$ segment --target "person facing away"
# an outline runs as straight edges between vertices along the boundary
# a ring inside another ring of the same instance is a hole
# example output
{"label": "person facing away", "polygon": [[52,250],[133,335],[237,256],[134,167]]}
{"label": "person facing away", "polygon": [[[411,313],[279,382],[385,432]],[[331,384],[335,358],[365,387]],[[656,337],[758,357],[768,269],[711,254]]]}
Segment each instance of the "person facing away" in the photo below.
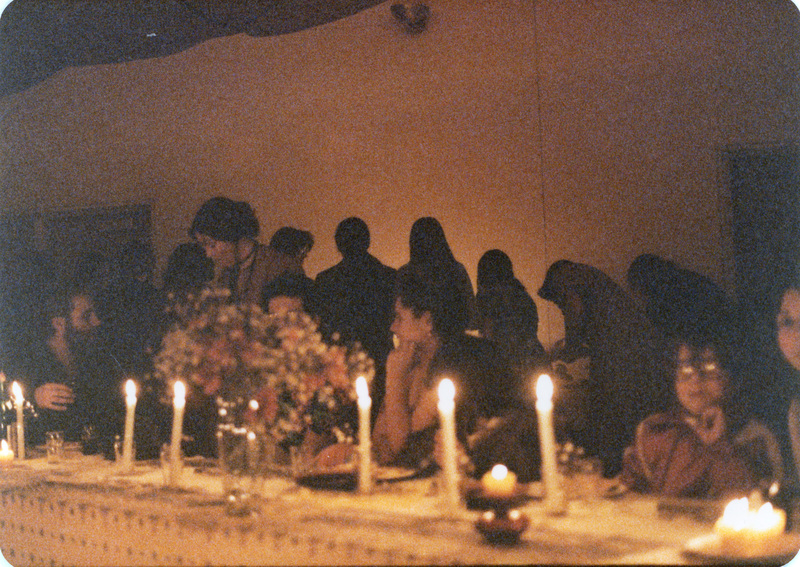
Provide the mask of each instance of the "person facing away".
{"label": "person facing away", "polygon": [[508,255],[500,250],[494,249],[486,252],[479,260],[477,272],[478,291],[476,297],[478,329],[483,337],[493,342],[501,354],[506,357],[514,372],[522,379],[527,379],[535,369],[544,363],[545,351],[538,339],[538,311],[535,303],[522,284],[514,275],[512,263]]}
{"label": "person facing away", "polygon": [[633,490],[675,497],[717,497],[746,494],[757,487],[766,489],[774,482],[782,482],[783,468],[777,440],[763,425],[747,417],[736,403],[735,389],[730,372],[730,358],[722,342],[706,336],[682,338],[675,344],[673,382],[675,403],[671,410],[649,416],[638,425],[634,442],[626,451],[620,482]]}
{"label": "person facing away", "polygon": [[637,424],[648,415],[665,407],[669,389],[662,379],[668,366],[664,339],[641,310],[615,281],[595,267],[560,259],[548,268],[539,296],[556,304],[564,316],[565,336],[563,350],[552,354],[554,360],[570,362],[581,356],[589,356],[589,385],[588,402],[583,429],[576,433],[575,443],[584,448],[589,455],[599,457],[602,462],[604,476],[613,477],[620,471],[623,450],[631,443]]}
{"label": "person facing away", "polygon": [[709,278],[696,272],[682,268],[670,261],[650,253],[640,255],[632,261],[626,273],[627,284],[633,298],[640,302],[651,321],[667,336],[682,336],[707,332],[719,332],[724,329],[733,336],[734,329],[729,327],[733,318],[728,300],[724,292]]}
{"label": "person facing away", "polygon": [[189,294],[197,294],[214,279],[214,266],[213,262],[205,253],[203,248],[196,242],[186,242],[178,245],[170,254],[162,278],[162,289],[165,295],[177,300],[184,298]]}
{"label": "person facing away", "polygon": [[439,286],[447,286],[458,300],[451,307],[454,311],[452,316],[463,329],[475,328],[475,300],[473,288],[468,274],[463,265],[456,260],[448,243],[443,229],[438,220],[432,217],[423,217],[416,220],[412,226],[409,239],[409,262],[400,268],[398,274],[409,271],[415,271],[419,277],[425,278]]}
{"label": "person facing away", "polygon": [[[315,279],[314,292],[321,322],[329,333],[338,333],[342,341],[348,343],[359,342],[376,364],[376,376],[381,376],[391,345],[391,334],[389,329],[394,315],[393,311],[396,270],[383,264],[368,252],[370,244],[370,234],[367,224],[359,217],[350,217],[341,221],[336,228],[335,237],[336,246],[342,257],[340,262],[318,274]],[[383,388],[374,381],[373,386],[373,401],[374,406],[379,407]]]}
{"label": "person facing away", "polygon": [[41,443],[46,431],[62,431],[66,441],[79,441],[85,426],[94,427],[99,437],[108,440],[120,432],[124,406],[122,378],[119,366],[104,349],[100,320],[97,315],[93,299],[87,292],[73,287],[58,290],[48,301],[45,318],[40,322],[38,343],[32,345],[18,377],[35,403],[39,417],[32,423],[31,434],[27,440],[31,443]]}

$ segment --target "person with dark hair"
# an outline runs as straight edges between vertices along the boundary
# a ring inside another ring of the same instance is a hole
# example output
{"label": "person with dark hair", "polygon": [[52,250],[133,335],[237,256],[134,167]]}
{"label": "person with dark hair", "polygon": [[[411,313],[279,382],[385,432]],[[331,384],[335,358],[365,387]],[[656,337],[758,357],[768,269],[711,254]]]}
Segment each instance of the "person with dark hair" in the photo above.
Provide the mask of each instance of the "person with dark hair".
{"label": "person with dark hair", "polygon": [[503,251],[495,249],[486,252],[479,261],[477,271],[478,292],[476,296],[478,329],[483,337],[493,342],[510,363],[512,369],[520,379],[529,379],[534,370],[545,363],[545,351],[538,339],[538,311],[535,303],[521,282],[515,277],[511,260]]}
{"label": "person with dark hair", "polygon": [[633,298],[640,302],[651,322],[665,334],[672,337],[707,332],[728,332],[732,338],[735,330],[730,324],[733,319],[731,307],[725,293],[709,278],[696,272],[682,268],[670,261],[653,254],[642,254],[633,260],[626,273],[627,284]]}
{"label": "person with dark hair", "polygon": [[152,282],[155,265],[155,255],[151,247],[136,239],[126,244],[119,253],[117,276],[109,290],[105,316],[110,351],[126,372],[142,374],[149,370],[151,357],[160,340],[160,334],[164,324],[164,314],[162,308],[164,301],[161,291]]}
{"label": "person with dark hair", "polygon": [[582,431],[575,432],[574,442],[585,449],[587,454],[600,457],[605,477],[615,476],[620,470],[623,450],[631,443],[636,426],[647,415],[663,409],[669,390],[663,379],[669,365],[665,352],[665,340],[641,310],[617,283],[597,268],[561,259],[548,268],[539,296],[556,304],[563,314],[565,330],[564,346],[552,355],[553,360],[572,361],[580,357],[589,356],[589,382],[588,403]]}
{"label": "person with dark hair", "polygon": [[453,322],[463,330],[475,327],[475,296],[469,276],[463,265],[456,260],[448,243],[443,229],[438,220],[432,217],[423,217],[416,220],[412,226],[409,239],[409,262],[399,269],[399,273],[414,271],[418,276],[438,285],[448,287],[458,301],[452,304],[453,314]]}
{"label": "person with dark hair", "polygon": [[[503,366],[489,342],[463,334],[462,323],[447,304],[456,301],[449,286],[434,286],[411,271],[399,276],[395,315],[391,328],[397,339],[397,345],[388,357],[386,367],[386,392],[373,430],[373,444],[379,463],[415,467],[421,467],[433,460],[438,417],[436,408],[438,382],[444,377],[450,377],[456,384],[457,425],[459,441],[469,451],[469,436],[479,430],[481,423],[493,417],[504,415],[520,407],[520,394],[508,369]],[[513,452],[518,448],[509,446],[508,451]]]}
{"label": "person with dark hair", "polygon": [[306,231],[292,227],[280,227],[273,235],[270,240],[269,246],[273,249],[281,253],[296,259],[301,265],[313,247],[314,243],[313,235],[308,231]]}
{"label": "person with dark hair", "polygon": [[313,280],[302,274],[285,273],[276,277],[265,285],[262,301],[268,313],[283,313],[290,311],[302,310],[316,317],[316,310],[313,295]]}
{"label": "person with dark hair", "polygon": [[778,304],[774,321],[776,342],[781,355],[788,365],[783,404],[783,408],[770,408],[780,412],[783,423],[780,432],[784,441],[784,454],[789,468],[787,493],[796,498],[800,491],[800,273],[795,272],[787,277],[785,283],[780,286]]}
{"label": "person with dark hair", "polygon": [[213,283],[229,287],[233,301],[260,304],[265,284],[284,272],[303,273],[302,261],[313,243],[310,233],[293,229],[279,231],[282,236],[288,232],[288,238],[277,237],[277,247],[261,245],[256,239],[259,233],[259,223],[251,206],[245,202],[237,202],[225,197],[215,197],[205,202],[197,213],[189,231],[191,235],[214,263],[215,279]]}
{"label": "person with dark hair", "polygon": [[715,339],[704,335],[680,339],[674,349],[673,379],[675,403],[671,410],[649,416],[638,425],[634,442],[625,452],[620,482],[629,489],[675,497],[719,497],[745,494],[757,487],[765,490],[774,483],[780,484],[783,479],[783,468],[777,439],[763,425],[747,418],[736,404],[727,348]]}
{"label": "person with dark hair", "polygon": [[32,345],[22,366],[17,371],[18,375],[10,377],[24,384],[37,409],[38,419],[34,420],[27,441],[33,444],[42,442],[46,431],[63,431],[66,441],[79,441],[85,426],[95,427],[100,436],[107,440],[119,433],[124,406],[121,370],[103,347],[102,337],[99,333],[101,322],[96,313],[92,297],[82,289],[66,288],[54,293],[47,303],[43,319],[38,327],[41,332],[37,344]]}
{"label": "person with dark hair", "polygon": [[368,252],[370,244],[370,234],[366,223],[358,217],[349,217],[339,222],[335,234],[335,242],[343,260],[316,275],[314,292],[321,322],[329,333],[337,333],[345,343],[359,342],[376,364],[376,378],[373,382],[373,407],[377,409],[380,405],[383,389],[383,370],[391,345],[391,334],[389,330],[393,316],[394,291],[396,280],[396,270],[383,264]]}
{"label": "person with dark hair", "polygon": [[212,260],[206,256],[203,248],[197,242],[186,242],[178,245],[169,256],[165,270],[162,276],[162,287],[164,294],[179,298],[191,293],[197,293],[212,281],[214,276],[214,265]]}

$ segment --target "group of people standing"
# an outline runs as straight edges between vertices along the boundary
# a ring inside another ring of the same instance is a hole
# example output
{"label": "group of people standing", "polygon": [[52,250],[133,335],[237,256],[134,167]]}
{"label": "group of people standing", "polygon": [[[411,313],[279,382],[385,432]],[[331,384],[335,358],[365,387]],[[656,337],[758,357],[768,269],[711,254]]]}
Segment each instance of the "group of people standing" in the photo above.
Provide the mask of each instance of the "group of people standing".
{"label": "group of people standing", "polygon": [[[479,259],[476,294],[465,267],[455,259],[440,223],[434,217],[421,217],[410,227],[408,263],[396,270],[369,254],[370,232],[364,220],[351,216],[338,224],[334,238],[342,260],[311,279],[305,272],[304,260],[315,244],[311,232],[287,226],[277,230],[266,245],[261,242],[258,218],[248,203],[215,196],[201,205],[188,229],[192,241],[178,246],[169,258],[160,290],[152,284],[153,254],[134,246],[126,254],[117,286],[100,286],[96,271],[82,273],[77,283],[38,306],[41,324],[14,345],[4,344],[4,370],[33,394],[41,431],[61,429],[71,441],[86,434],[87,424],[116,434],[121,426],[121,388],[109,387],[126,372],[144,373],[169,322],[162,308],[208,286],[228,287],[233,301],[257,304],[267,311],[302,309],[317,319],[321,333],[345,342],[359,342],[375,362],[376,376],[373,382],[373,444],[378,462],[419,468],[436,465],[437,444],[436,382],[445,374],[456,382],[458,436],[466,470],[476,475],[502,461],[524,481],[539,477],[538,435],[531,385],[538,373],[550,371],[567,384],[576,377],[558,376],[558,369],[583,358],[589,361],[581,403],[561,404],[557,424],[560,441],[571,441],[602,461],[604,476],[617,477],[627,489],[681,496],[718,496],[781,483],[796,487],[800,445],[800,395],[787,405],[786,435],[775,435],[741,404],[735,330],[726,297],[709,279],[648,253],[635,259],[627,274],[628,291],[595,267],[562,259],[549,266],[538,296],[557,305],[564,317],[565,338],[547,353],[539,341],[537,305],[514,273],[511,259],[502,250],[489,250]],[[800,371],[800,286],[796,281],[782,300],[775,336],[787,361]],[[136,433],[156,439],[137,439],[137,447],[158,446],[160,410],[155,403]],[[320,458],[334,459],[343,452],[323,450]]]}

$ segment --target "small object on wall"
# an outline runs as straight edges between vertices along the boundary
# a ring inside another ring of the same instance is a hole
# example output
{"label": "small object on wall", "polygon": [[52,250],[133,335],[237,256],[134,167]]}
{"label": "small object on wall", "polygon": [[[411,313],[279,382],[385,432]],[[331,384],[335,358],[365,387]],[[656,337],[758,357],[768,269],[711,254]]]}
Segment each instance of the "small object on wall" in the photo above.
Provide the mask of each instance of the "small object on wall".
{"label": "small object on wall", "polygon": [[419,33],[425,30],[430,13],[430,8],[423,2],[411,0],[396,2],[392,4],[391,11],[393,15],[407,33],[414,34]]}

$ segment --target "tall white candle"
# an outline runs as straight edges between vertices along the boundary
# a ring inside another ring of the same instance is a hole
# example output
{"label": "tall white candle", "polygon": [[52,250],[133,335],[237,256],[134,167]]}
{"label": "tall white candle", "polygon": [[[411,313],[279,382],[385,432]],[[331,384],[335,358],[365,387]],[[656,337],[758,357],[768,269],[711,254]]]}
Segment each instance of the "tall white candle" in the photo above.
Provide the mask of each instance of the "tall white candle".
{"label": "tall white candle", "polygon": [[183,382],[177,380],[174,386],[173,419],[170,452],[170,485],[174,486],[178,484],[182,470],[181,445],[182,431],[186,388]]}
{"label": "tall white candle", "polygon": [[371,463],[371,440],[370,435],[371,413],[371,406],[372,404],[366,379],[362,376],[357,378],[355,385],[358,399],[359,419],[359,491],[362,493],[369,493],[372,488]]}
{"label": "tall white candle", "polygon": [[557,468],[555,435],[553,424],[553,404],[552,400],[554,387],[550,376],[543,374],[538,379],[536,385],[536,408],[538,421],[541,457],[541,470],[545,493],[545,506],[550,513],[564,513],[566,504],[564,495],[561,488]]}
{"label": "tall white candle", "polygon": [[23,417],[24,400],[20,384],[16,380],[12,384],[12,390],[16,412],[17,452],[17,456],[20,460],[25,458],[24,416]]}
{"label": "tall white candle", "polygon": [[444,378],[440,383],[438,389],[438,408],[440,421],[443,450],[442,477],[445,501],[447,505],[453,508],[457,507],[460,500],[459,494],[456,443],[455,406],[455,386],[450,379]]}
{"label": "tall white candle", "polygon": [[132,468],[133,464],[133,437],[134,431],[135,409],[137,401],[136,390],[136,385],[133,380],[126,380],[125,388],[126,392],[126,415],[123,444],[122,465],[123,469],[128,470]]}

